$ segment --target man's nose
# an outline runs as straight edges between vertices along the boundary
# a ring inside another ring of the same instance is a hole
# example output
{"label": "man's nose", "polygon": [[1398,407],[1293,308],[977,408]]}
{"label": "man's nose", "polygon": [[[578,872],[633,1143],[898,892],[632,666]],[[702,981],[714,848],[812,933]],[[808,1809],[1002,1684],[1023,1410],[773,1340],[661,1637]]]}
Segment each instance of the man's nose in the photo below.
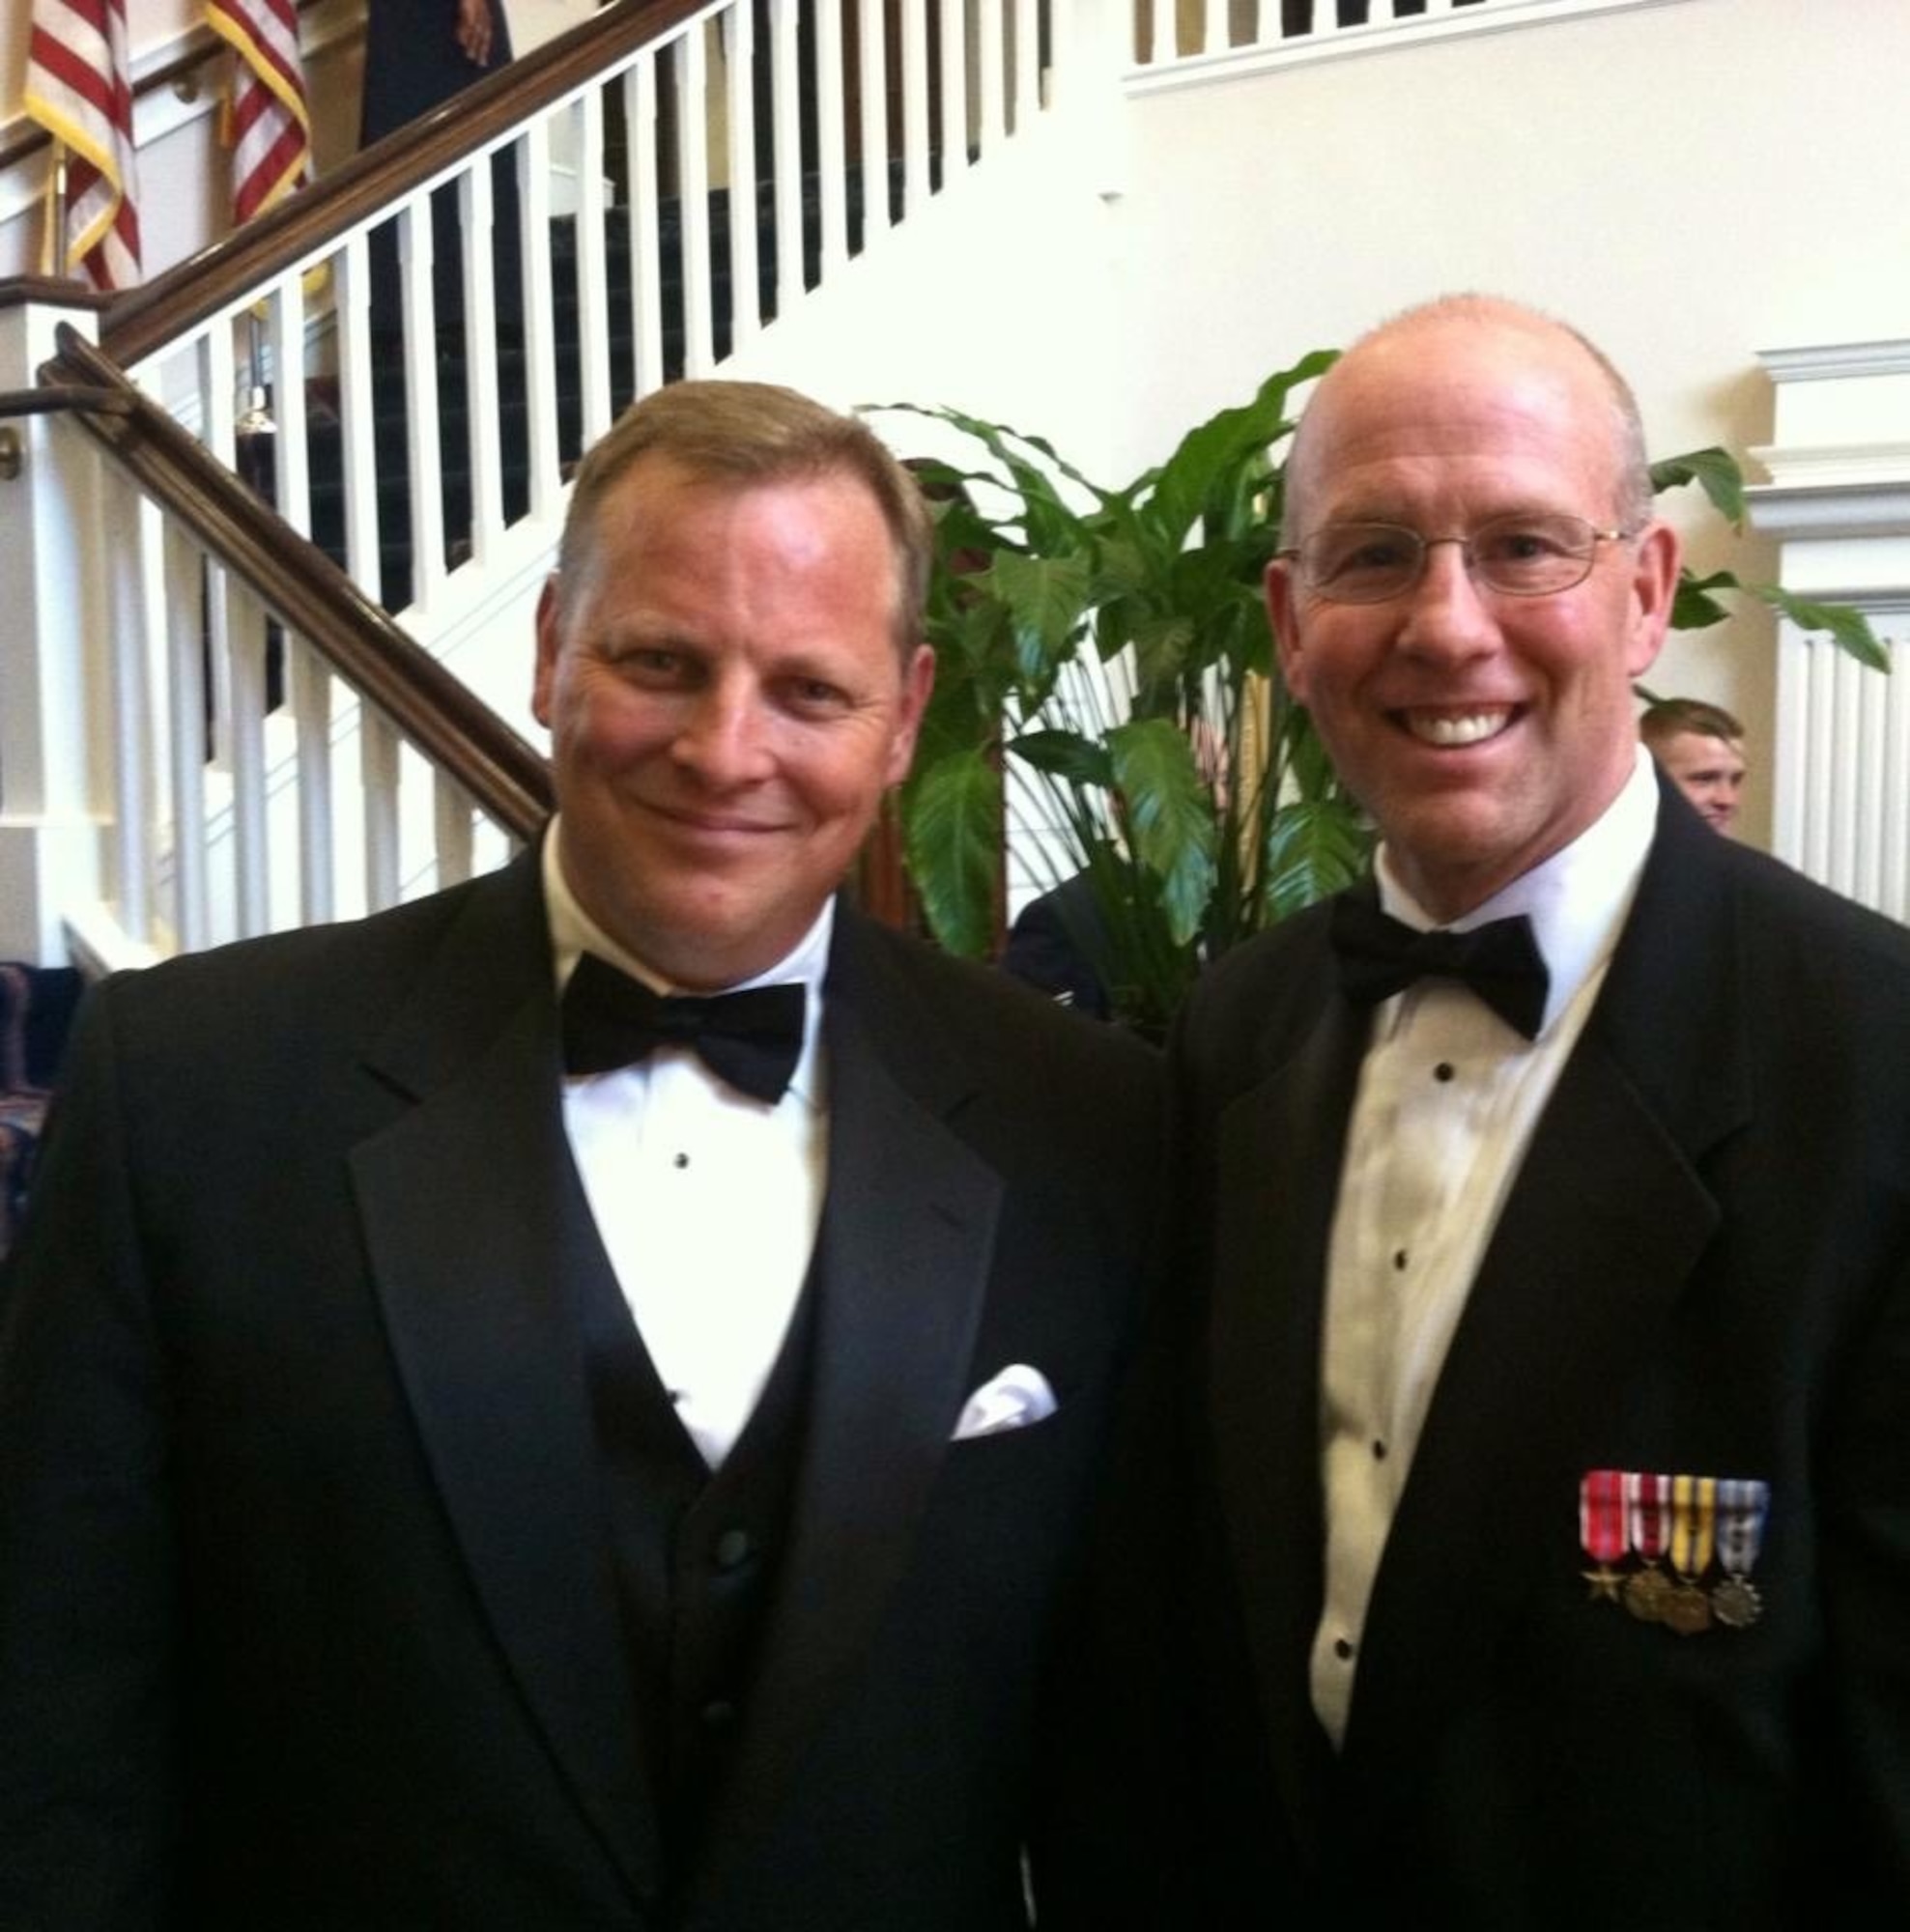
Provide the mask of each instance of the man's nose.
{"label": "man's nose", "polygon": [[1399,636],[1400,647],[1431,655],[1471,656],[1492,648],[1497,636],[1496,621],[1468,566],[1463,542],[1456,538],[1428,539],[1418,582],[1405,595],[1406,613]]}
{"label": "man's nose", "polygon": [[744,783],[763,775],[767,768],[767,735],[760,695],[745,683],[725,681],[714,684],[700,694],[671,747],[676,760],[712,784]]}

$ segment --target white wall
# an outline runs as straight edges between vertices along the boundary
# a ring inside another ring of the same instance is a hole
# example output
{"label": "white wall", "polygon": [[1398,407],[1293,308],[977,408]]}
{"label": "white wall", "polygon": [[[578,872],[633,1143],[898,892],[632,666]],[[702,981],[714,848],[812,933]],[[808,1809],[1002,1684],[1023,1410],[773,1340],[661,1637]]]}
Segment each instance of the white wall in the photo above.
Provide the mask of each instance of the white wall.
{"label": "white wall", "polygon": [[[1902,101],[1910,62],[1910,8],[1901,0],[1675,0],[1656,8],[1380,51],[1138,99],[1131,104],[1131,189],[1119,206],[1124,361],[1131,376],[1120,408],[1127,469],[1162,455],[1182,430],[1312,347],[1340,346],[1391,311],[1443,291],[1478,287],[1529,300],[1568,319],[1599,342],[1639,387],[1654,454],[1721,441],[1739,454],[1771,439],[1771,395],[1754,355],[1764,348],[1900,336],[1910,329],[1910,130]],[[1663,692],[1711,696],[1747,720],[1757,773],[1747,811],[1749,837],[1767,837],[1774,687],[1772,625],[1753,618],[1673,640],[1651,682]],[[1775,546],[1757,540],[1722,544],[1713,526],[1694,560],[1762,578],[1776,574]]]}

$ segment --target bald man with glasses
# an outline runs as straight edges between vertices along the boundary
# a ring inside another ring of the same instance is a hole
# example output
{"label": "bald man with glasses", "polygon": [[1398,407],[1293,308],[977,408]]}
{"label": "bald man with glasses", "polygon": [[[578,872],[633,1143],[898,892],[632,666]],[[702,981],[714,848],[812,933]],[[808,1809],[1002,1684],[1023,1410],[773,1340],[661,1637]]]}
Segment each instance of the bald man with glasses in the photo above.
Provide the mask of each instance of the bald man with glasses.
{"label": "bald man with glasses", "polygon": [[1199,986],[1175,1037],[1182,1247],[1201,1298],[1176,1376],[1193,1464],[1175,1502],[1198,1530],[1177,1566],[1173,1639],[1195,1657],[1196,1871],[1212,1892],[1202,1924],[1364,1923],[1488,1929],[1903,1924],[1910,1910],[1910,936],[1711,832],[1639,748],[1633,687],[1663,642],[1678,573],[1677,539],[1654,518],[1636,403],[1612,366],[1573,330],[1503,300],[1456,297],[1409,312],[1358,343],[1319,384],[1288,469],[1286,542],[1267,583],[1282,675],[1382,835],[1373,878],[1218,961]]}

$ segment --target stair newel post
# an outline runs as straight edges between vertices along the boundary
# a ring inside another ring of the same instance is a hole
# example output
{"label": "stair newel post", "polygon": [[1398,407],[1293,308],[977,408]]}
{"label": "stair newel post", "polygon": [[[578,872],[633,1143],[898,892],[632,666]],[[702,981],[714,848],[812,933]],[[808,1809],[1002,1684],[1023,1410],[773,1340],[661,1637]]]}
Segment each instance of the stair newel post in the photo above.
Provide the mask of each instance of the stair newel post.
{"label": "stair newel post", "polygon": [[[13,452],[0,486],[0,581],[9,585],[14,630],[8,652],[7,699],[0,707],[0,950],[10,956],[50,964],[67,956],[61,908],[77,900],[98,902],[108,894],[106,832],[115,810],[106,721],[110,716],[109,585],[88,560],[99,555],[104,528],[100,464],[89,440],[53,415],[32,415],[0,422]],[[0,310],[0,388],[25,390],[39,365],[55,354],[54,330],[63,319],[96,340],[94,302],[79,285],[43,283]]]}

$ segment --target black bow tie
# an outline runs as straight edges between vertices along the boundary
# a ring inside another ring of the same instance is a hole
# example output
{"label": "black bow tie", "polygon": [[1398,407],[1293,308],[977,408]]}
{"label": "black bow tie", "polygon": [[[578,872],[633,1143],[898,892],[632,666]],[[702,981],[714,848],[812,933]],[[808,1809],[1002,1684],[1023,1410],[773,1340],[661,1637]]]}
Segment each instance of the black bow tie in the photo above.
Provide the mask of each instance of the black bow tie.
{"label": "black bow tie", "polygon": [[710,996],[662,995],[587,952],[581,956],[560,1003],[564,1070],[575,1075],[597,1073],[629,1065],[666,1044],[688,1046],[727,1084],[772,1105],[780,1099],[795,1069],[803,1044],[806,1002],[804,985],[790,982]]}
{"label": "black bow tie", "polygon": [[1349,894],[1334,902],[1330,934],[1339,961],[1343,992],[1356,1004],[1377,1005],[1425,976],[1460,980],[1526,1038],[1534,1038],[1543,1023],[1550,976],[1525,915],[1491,922],[1467,931],[1418,931],[1389,917],[1365,895]]}

